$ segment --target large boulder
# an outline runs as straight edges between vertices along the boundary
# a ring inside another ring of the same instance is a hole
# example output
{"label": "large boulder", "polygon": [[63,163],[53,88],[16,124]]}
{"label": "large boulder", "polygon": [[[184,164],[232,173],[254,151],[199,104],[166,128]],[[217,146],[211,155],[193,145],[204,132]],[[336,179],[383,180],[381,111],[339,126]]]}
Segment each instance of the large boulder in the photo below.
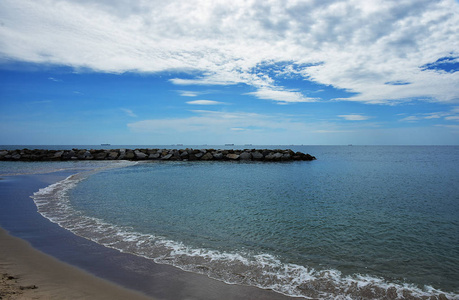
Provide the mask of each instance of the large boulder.
{"label": "large boulder", "polygon": [[259,152],[258,151],[254,151],[253,153],[252,151],[252,159],[255,160],[261,160],[263,159],[263,155]]}
{"label": "large boulder", "polygon": [[230,153],[226,155],[226,158],[230,160],[235,160],[239,159],[239,155],[234,153]]}
{"label": "large boulder", "polygon": [[213,157],[215,160],[219,160],[223,159],[223,153],[219,152],[215,152],[211,155],[213,155]]}
{"label": "large boulder", "polygon": [[252,154],[249,152],[244,152],[240,154],[239,157],[240,160],[251,160],[252,158]]}
{"label": "large boulder", "polygon": [[156,159],[160,158],[160,153],[157,152],[155,153],[150,154],[148,158],[151,159]]}
{"label": "large boulder", "polygon": [[138,150],[135,150],[134,153],[137,159],[142,160],[146,159],[148,155]]}
{"label": "large boulder", "polygon": [[126,149],[120,149],[119,152],[118,160],[122,160],[125,159],[126,153]]}
{"label": "large boulder", "polygon": [[209,160],[213,159],[213,155],[209,152],[205,153],[201,158],[201,160]]}
{"label": "large boulder", "polygon": [[161,157],[161,160],[168,160],[174,155],[172,154],[166,154],[166,155]]}
{"label": "large boulder", "polygon": [[118,155],[118,152],[114,151],[110,151],[108,157],[108,159],[113,160],[117,159]]}
{"label": "large boulder", "polygon": [[104,160],[106,158],[107,154],[106,152],[98,152],[100,153],[96,153],[94,156],[95,159],[98,160]]}
{"label": "large boulder", "polygon": [[126,152],[125,159],[129,160],[134,159],[135,155],[133,151],[131,150],[129,150]]}

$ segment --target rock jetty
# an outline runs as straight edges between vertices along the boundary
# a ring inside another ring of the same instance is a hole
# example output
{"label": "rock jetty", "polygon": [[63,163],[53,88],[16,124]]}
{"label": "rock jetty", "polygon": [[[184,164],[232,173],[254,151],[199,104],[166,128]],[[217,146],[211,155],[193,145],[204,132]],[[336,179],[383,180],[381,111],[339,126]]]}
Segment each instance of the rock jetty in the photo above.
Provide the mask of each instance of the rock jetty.
{"label": "rock jetty", "polygon": [[201,149],[133,149],[89,149],[91,150],[73,148],[72,150],[49,150],[37,149],[31,150],[27,149],[17,150],[0,150],[0,161],[60,161],[83,160],[128,160],[137,161],[141,160],[184,161],[195,161],[199,160],[204,161],[220,160],[233,161],[309,161],[317,159],[313,156],[299,152],[295,152],[289,149],[285,150],[259,149],[229,150]]}

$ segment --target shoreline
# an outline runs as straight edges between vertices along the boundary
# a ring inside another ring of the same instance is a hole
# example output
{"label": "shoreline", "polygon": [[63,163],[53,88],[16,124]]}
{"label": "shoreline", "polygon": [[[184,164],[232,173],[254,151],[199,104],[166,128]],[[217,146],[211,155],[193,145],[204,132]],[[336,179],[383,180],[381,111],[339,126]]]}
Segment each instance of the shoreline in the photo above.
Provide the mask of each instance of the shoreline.
{"label": "shoreline", "polygon": [[[11,290],[21,292],[23,297],[42,299],[75,299],[80,298],[103,299],[238,299],[296,299],[272,291],[250,286],[231,285],[207,277],[207,276],[184,271],[169,265],[161,265],[147,259],[105,247],[75,235],[53,223],[39,214],[30,196],[40,189],[78,172],[61,171],[52,173],[2,177],[0,187],[1,208],[0,217],[0,272],[9,274],[1,281],[2,285],[14,284]],[[28,287],[38,286],[38,288],[26,288],[21,290],[19,286]],[[8,279],[9,275],[15,278]]]}
{"label": "shoreline", "polygon": [[80,298],[101,299],[127,299],[140,300],[155,299],[132,290],[129,290],[60,261],[35,249],[25,241],[10,235],[4,229],[0,228],[0,272],[2,276],[0,283],[0,297],[3,299],[15,299],[20,296],[23,299],[76,299]]}

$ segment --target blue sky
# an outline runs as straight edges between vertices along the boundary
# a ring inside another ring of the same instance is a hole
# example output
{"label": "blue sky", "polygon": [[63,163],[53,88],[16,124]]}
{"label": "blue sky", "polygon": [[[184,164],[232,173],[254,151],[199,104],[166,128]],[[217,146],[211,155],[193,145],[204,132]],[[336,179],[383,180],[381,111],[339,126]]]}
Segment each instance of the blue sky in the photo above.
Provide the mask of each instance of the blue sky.
{"label": "blue sky", "polygon": [[429,1],[226,1],[109,1],[1,0],[0,8],[0,144],[178,144],[343,144],[455,144],[459,144],[459,3],[453,0]]}

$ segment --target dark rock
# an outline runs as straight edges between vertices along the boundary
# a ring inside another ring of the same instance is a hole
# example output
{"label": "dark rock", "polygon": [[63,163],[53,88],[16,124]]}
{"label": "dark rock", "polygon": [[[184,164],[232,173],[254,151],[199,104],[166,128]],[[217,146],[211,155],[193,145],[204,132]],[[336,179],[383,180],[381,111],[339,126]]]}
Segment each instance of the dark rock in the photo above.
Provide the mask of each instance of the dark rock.
{"label": "dark rock", "polygon": [[239,155],[234,153],[230,153],[226,155],[226,159],[227,158],[231,160],[237,160],[239,157]]}
{"label": "dark rock", "polygon": [[261,160],[263,159],[263,155],[259,152],[258,151],[254,151],[253,153],[252,151],[252,159],[257,160]]}
{"label": "dark rock", "polygon": [[129,159],[134,159],[135,155],[133,151],[131,150],[129,150],[126,152],[125,159],[131,160]]}
{"label": "dark rock", "polygon": [[209,160],[213,159],[213,155],[209,152],[205,153],[201,158],[201,160]]}
{"label": "dark rock", "polygon": [[117,153],[119,152],[112,151],[110,152],[109,153],[108,158],[112,160],[118,159],[117,158],[119,154]]}
{"label": "dark rock", "polygon": [[106,158],[107,154],[106,152],[98,152],[100,153],[96,153],[94,156],[94,159],[99,160],[104,160]]}
{"label": "dark rock", "polygon": [[146,159],[147,158],[147,154],[144,153],[138,150],[135,150],[134,153],[137,159],[142,160]]}
{"label": "dark rock", "polygon": [[123,160],[125,158],[126,154],[126,149],[120,149],[119,152],[118,160]]}
{"label": "dark rock", "polygon": [[223,153],[219,152],[216,152],[212,154],[214,159],[219,160],[223,159]]}
{"label": "dark rock", "polygon": [[252,158],[252,154],[248,152],[243,152],[239,155],[239,159],[242,160],[251,160]]}
{"label": "dark rock", "polygon": [[161,160],[169,160],[172,156],[174,154],[166,154],[166,155],[161,157]]}
{"label": "dark rock", "polygon": [[158,152],[151,154],[150,154],[148,158],[151,159],[158,159],[160,157],[160,153],[156,153]]}
{"label": "dark rock", "polygon": [[0,150],[0,160],[43,161],[91,160],[116,160],[137,160],[152,159],[175,160],[223,160],[237,160],[248,161],[252,160],[273,161],[284,161],[299,160],[304,161],[317,159],[314,156],[290,150],[270,150],[266,149],[262,150],[249,149],[241,150],[187,149],[137,149],[133,150],[127,149],[110,149],[112,150],[93,149],[87,150],[83,149],[61,150],[49,150],[37,149],[31,150],[27,149],[15,150]]}

